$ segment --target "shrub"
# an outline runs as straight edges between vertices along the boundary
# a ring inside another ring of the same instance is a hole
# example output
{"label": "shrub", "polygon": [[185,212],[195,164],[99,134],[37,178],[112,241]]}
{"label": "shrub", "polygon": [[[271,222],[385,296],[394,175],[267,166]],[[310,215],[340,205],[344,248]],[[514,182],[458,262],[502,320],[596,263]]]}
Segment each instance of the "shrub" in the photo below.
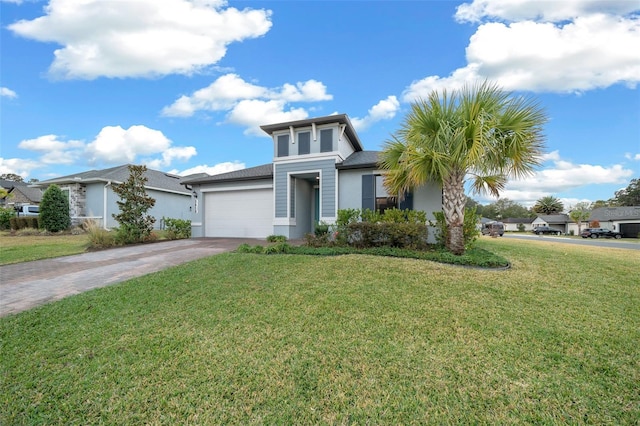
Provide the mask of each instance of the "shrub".
{"label": "shrub", "polygon": [[523,223],[519,223],[517,226],[518,231],[520,232],[524,232],[525,230],[525,225]]}
{"label": "shrub", "polygon": [[191,221],[182,219],[163,218],[166,230],[166,237],[171,240],[180,239],[185,239],[191,237]]}
{"label": "shrub", "polygon": [[268,246],[264,249],[264,253],[267,254],[285,254],[290,252],[290,248],[291,248],[289,244],[285,242],[278,242],[278,243]]}
{"label": "shrub", "polygon": [[270,235],[266,238],[267,242],[269,242],[273,243],[278,242],[285,242],[287,241],[287,237],[283,235]]}
{"label": "shrub", "polygon": [[88,236],[89,242],[89,246],[92,248],[107,248],[115,246],[116,244],[115,238],[113,233],[99,226],[97,222],[93,220],[86,220],[82,225],[82,227]]}
{"label": "shrub", "polygon": [[28,216],[15,216],[10,218],[9,222],[10,224],[10,229],[15,231],[27,228],[40,229],[40,223],[38,217]]}
{"label": "shrub", "polygon": [[9,207],[0,207],[0,230],[4,230],[11,229],[11,221],[10,223],[11,218],[16,216],[16,213],[14,209]]}
{"label": "shrub", "polygon": [[324,222],[321,222],[316,224],[314,230],[314,234],[318,237],[322,236],[323,235],[328,235],[330,227],[329,225]]}
{"label": "shrub", "polygon": [[427,245],[427,239],[428,233],[427,226],[424,224],[403,222],[405,223],[382,222],[378,223],[364,222],[359,222],[348,225],[345,230],[345,238],[348,244],[358,248],[377,247],[385,246],[418,249],[424,249]]}
{"label": "shrub", "polygon": [[68,229],[71,225],[71,221],[69,211],[69,203],[67,197],[57,185],[50,185],[43,194],[40,206],[40,225],[49,232],[58,232]]}

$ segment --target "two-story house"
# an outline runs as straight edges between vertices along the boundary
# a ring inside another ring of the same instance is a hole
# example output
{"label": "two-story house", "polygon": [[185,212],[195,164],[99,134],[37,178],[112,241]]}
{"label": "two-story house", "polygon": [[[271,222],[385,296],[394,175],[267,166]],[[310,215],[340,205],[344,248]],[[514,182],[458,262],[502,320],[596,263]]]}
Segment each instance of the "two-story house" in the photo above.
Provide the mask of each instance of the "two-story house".
{"label": "two-story house", "polygon": [[347,115],[342,114],[261,126],[262,130],[272,137],[274,150],[272,163],[214,176],[202,176],[184,179],[182,183],[192,192],[192,237],[239,237],[264,238],[269,235],[284,235],[291,239],[298,239],[314,230],[314,225],[319,222],[334,223],[339,209],[353,208],[379,210],[393,207],[406,208],[425,211],[429,219],[433,219],[433,212],[442,210],[442,189],[436,184],[425,185],[402,197],[387,193],[382,184],[383,171],[377,169],[378,151],[365,151]]}

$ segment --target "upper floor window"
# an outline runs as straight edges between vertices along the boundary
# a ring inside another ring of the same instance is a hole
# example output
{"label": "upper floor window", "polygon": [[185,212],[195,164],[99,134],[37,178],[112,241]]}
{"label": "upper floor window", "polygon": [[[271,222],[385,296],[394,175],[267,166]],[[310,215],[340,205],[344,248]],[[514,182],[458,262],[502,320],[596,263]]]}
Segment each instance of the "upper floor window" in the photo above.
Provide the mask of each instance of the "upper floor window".
{"label": "upper floor window", "polygon": [[333,151],[333,129],[324,129],[320,131],[320,152],[329,152]]}
{"label": "upper floor window", "polygon": [[300,155],[309,154],[310,152],[310,144],[311,136],[310,132],[302,132],[298,134],[298,154]]}
{"label": "upper floor window", "polygon": [[289,155],[289,135],[279,135],[277,138],[277,157],[285,157]]}

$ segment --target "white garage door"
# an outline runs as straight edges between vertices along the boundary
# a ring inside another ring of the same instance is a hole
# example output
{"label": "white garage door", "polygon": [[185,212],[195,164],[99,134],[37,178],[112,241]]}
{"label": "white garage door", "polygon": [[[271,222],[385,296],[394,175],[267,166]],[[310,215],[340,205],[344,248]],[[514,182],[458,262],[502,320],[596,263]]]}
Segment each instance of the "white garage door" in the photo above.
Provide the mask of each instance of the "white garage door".
{"label": "white garage door", "polygon": [[265,238],[273,233],[273,189],[252,189],[245,190],[222,192],[208,192],[204,194],[205,204],[205,237]]}

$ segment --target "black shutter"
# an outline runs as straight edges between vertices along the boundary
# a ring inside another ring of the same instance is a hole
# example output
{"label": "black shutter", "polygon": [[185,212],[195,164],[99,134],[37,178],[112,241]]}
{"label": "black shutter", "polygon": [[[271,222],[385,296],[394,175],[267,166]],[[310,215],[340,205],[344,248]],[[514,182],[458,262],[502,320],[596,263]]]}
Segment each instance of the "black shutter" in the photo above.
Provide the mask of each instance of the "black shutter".
{"label": "black shutter", "polygon": [[413,210],[413,193],[409,192],[405,192],[404,199],[401,200],[399,204],[399,209],[402,210],[408,209],[409,210]]}
{"label": "black shutter", "polygon": [[362,175],[362,210],[368,209],[375,210],[375,175]]}

